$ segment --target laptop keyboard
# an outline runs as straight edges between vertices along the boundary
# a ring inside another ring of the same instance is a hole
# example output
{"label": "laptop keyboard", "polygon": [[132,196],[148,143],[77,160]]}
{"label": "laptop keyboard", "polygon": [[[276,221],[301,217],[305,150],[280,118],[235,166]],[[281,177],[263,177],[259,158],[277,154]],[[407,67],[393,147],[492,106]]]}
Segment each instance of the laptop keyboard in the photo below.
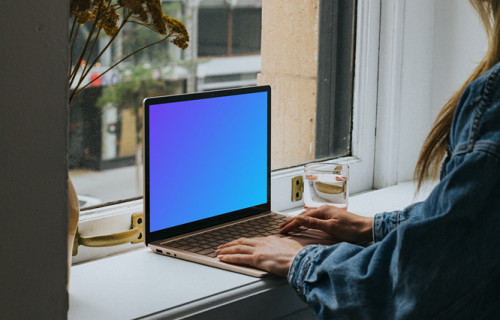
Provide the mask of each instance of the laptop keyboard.
{"label": "laptop keyboard", "polygon": [[164,242],[163,245],[195,253],[214,258],[216,257],[215,250],[221,245],[230,241],[243,237],[262,237],[272,235],[279,235],[280,224],[288,219],[287,217],[276,213],[272,213],[267,215],[233,224],[176,240]]}

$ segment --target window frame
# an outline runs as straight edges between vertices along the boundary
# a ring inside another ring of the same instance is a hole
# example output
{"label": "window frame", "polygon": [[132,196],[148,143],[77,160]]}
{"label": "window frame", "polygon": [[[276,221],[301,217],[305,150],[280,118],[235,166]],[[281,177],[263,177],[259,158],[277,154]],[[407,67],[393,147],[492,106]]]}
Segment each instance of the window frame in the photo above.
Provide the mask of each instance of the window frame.
{"label": "window frame", "polygon": [[[380,17],[381,1],[365,0],[357,0],[356,36],[352,105],[351,155],[335,159],[325,160],[331,162],[350,164],[350,194],[371,190],[373,186],[375,146],[375,134],[377,99]],[[129,229],[131,224],[131,214],[143,212],[143,203],[142,198],[100,207],[82,210],[79,225],[79,232],[87,236],[120,232]],[[272,171],[271,184],[272,210],[279,211],[284,211],[303,206],[302,201],[292,201],[291,192],[291,178],[302,174],[302,164],[291,168],[281,169]],[[78,247],[78,255],[73,257],[73,265],[123,252],[143,247],[144,243],[134,244],[130,243],[112,247],[96,248],[90,248],[82,246]]]}
{"label": "window frame", "polygon": [[339,1],[321,0],[320,4],[317,90],[316,139],[315,158],[319,159],[343,156],[350,154],[351,140],[353,89],[355,46],[356,1]]}

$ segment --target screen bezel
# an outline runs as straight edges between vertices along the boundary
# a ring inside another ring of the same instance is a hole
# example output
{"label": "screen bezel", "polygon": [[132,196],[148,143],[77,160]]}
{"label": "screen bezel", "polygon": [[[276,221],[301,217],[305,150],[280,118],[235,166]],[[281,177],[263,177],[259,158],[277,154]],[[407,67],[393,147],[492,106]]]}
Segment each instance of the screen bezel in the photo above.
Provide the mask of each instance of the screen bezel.
{"label": "screen bezel", "polygon": [[[271,89],[269,85],[259,86],[219,90],[166,96],[146,98],[143,102],[144,119],[143,132],[144,142],[143,146],[144,156],[144,194],[143,198],[144,202],[145,222],[145,241],[146,245],[154,241],[165,239],[192,232],[217,225],[260,214],[271,210],[271,187],[270,183],[271,165],[270,161],[271,149]],[[150,229],[150,194],[149,145],[150,141],[149,132],[149,124],[150,106],[154,105],[193,100],[221,97],[262,92],[267,93],[267,202],[256,206],[223,214],[217,216],[199,220],[181,225],[151,232]]]}

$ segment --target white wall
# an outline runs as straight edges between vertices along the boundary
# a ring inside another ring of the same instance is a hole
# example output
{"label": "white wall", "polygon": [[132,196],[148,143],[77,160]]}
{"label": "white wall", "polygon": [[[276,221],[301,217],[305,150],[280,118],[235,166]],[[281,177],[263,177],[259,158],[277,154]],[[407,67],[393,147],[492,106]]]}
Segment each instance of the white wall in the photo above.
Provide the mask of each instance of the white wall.
{"label": "white wall", "polygon": [[432,122],[432,80],[434,76],[433,66],[435,13],[434,6],[435,0],[405,0],[402,68],[400,126],[399,143],[398,182],[411,180],[420,149]]}
{"label": "white wall", "polygon": [[66,284],[67,280],[66,247],[67,232],[66,159],[67,137],[67,40],[69,1],[47,1],[25,0],[25,1],[0,1],[0,34],[2,46],[0,53],[0,212],[1,219],[0,246],[0,319],[65,319],[67,310],[67,299]]}
{"label": "white wall", "polygon": [[455,91],[462,85],[465,80],[482,58],[486,52],[487,48],[487,38],[479,18],[467,0],[440,0],[435,2],[435,35],[434,40],[432,98],[432,107],[435,115],[439,112],[440,108]]}
{"label": "white wall", "polygon": [[[467,0],[404,0],[402,7],[404,19],[402,29],[403,35],[401,43],[401,90],[398,129],[399,133],[396,140],[396,146],[387,146],[379,148],[380,144],[389,142],[377,140],[377,150],[395,149],[397,160],[393,182],[375,177],[375,187],[381,187],[412,179],[415,166],[422,144],[438,112],[449,97],[466,79],[468,75],[486,52],[487,42],[481,23]],[[374,168],[383,168],[385,155],[378,153],[377,157],[379,164]],[[382,10],[386,10],[395,1],[389,0],[382,0]],[[381,31],[382,35],[394,33],[390,25]]]}

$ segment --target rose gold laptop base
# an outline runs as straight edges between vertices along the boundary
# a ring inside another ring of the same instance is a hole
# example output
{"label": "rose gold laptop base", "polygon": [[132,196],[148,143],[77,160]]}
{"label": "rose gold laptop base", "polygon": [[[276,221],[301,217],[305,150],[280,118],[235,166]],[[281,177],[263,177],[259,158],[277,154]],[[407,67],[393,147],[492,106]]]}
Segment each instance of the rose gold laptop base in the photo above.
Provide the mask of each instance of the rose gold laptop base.
{"label": "rose gold laptop base", "polygon": [[325,233],[315,230],[302,229],[292,234],[284,235],[279,234],[279,225],[293,216],[290,216],[282,213],[272,212],[257,215],[257,216],[235,221],[214,227],[176,237],[166,240],[161,240],[153,242],[148,245],[153,252],[171,257],[185,260],[244,274],[255,277],[265,277],[270,273],[258,269],[230,264],[219,261],[216,256],[215,251],[219,246],[230,241],[243,237],[263,237],[273,235],[290,238],[304,245],[319,244],[330,245],[337,242]]}

